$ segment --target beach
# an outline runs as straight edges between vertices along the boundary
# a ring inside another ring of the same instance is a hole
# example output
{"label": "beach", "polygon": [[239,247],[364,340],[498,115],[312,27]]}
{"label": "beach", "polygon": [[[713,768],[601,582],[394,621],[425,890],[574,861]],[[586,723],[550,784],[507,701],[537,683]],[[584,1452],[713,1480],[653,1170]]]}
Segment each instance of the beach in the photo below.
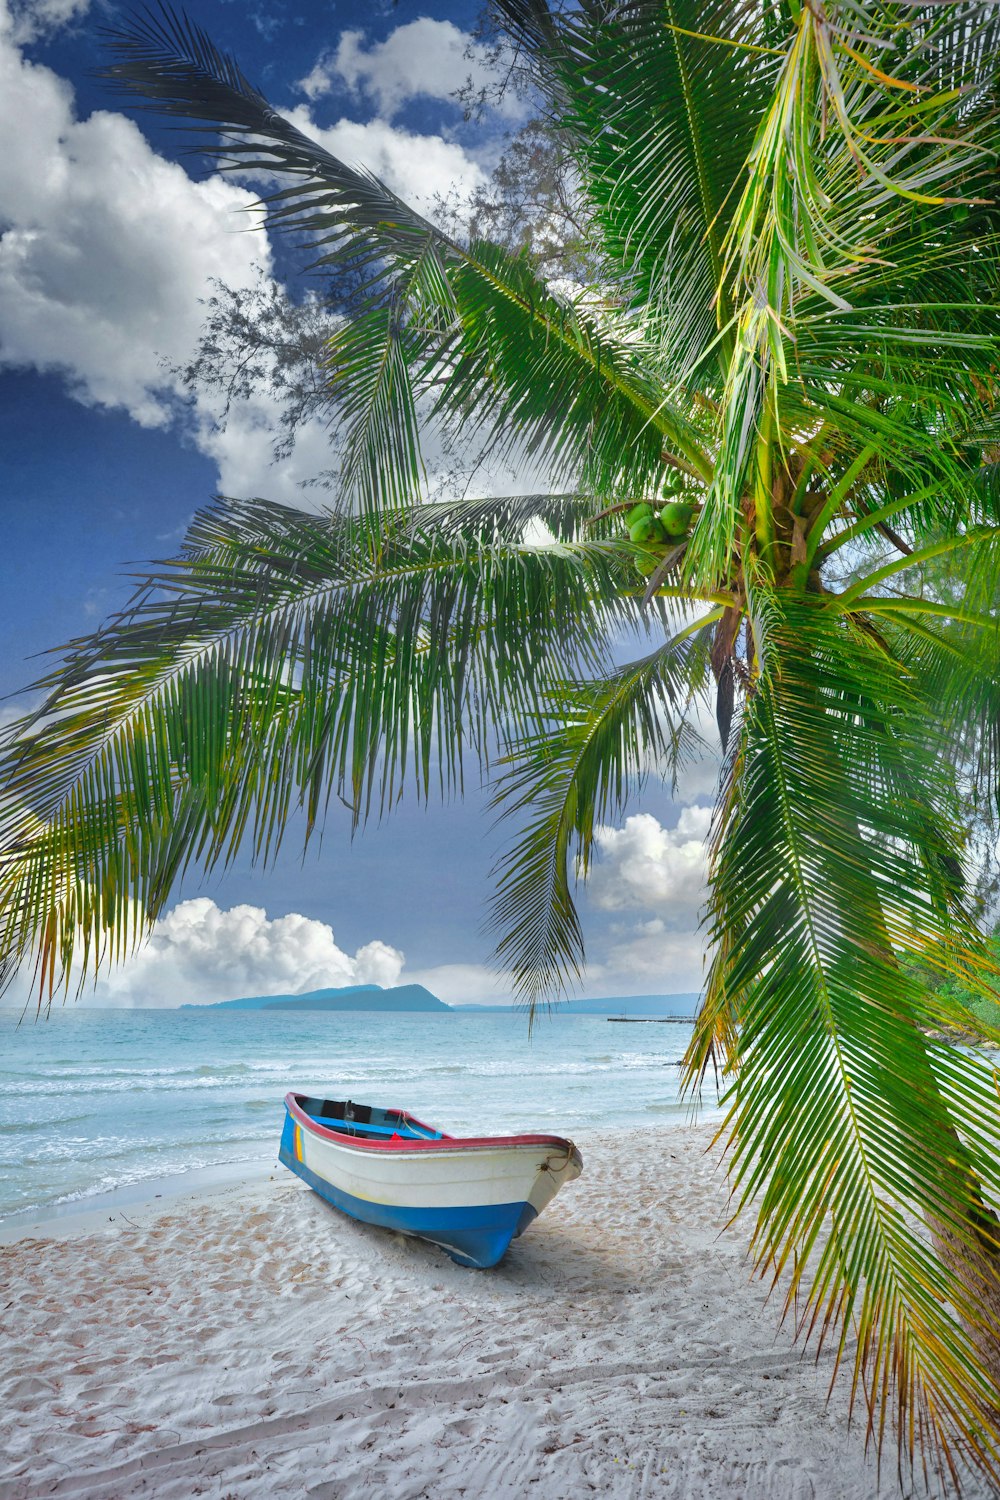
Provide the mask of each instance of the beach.
{"label": "beach", "polygon": [[[580,1133],[585,1168],[491,1272],[462,1270],[431,1245],[360,1225],[335,1212],[282,1168],[256,1169],[239,1182],[7,1229],[0,1256],[3,1357],[0,1361],[0,1495],[5,1500],[58,1496],[253,1499],[272,1496],[414,1500],[568,1500],[581,1495],[699,1500],[860,1500],[936,1493],[897,1481],[894,1449],[885,1453],[880,1490],[860,1418],[848,1432],[846,1377],[827,1401],[832,1361],[801,1354],[745,1261],[745,1229],[719,1234],[727,1216],[726,1186],[705,1122],[660,1133],[643,1130]],[[991,1491],[971,1485],[966,1494],[981,1500]]]}

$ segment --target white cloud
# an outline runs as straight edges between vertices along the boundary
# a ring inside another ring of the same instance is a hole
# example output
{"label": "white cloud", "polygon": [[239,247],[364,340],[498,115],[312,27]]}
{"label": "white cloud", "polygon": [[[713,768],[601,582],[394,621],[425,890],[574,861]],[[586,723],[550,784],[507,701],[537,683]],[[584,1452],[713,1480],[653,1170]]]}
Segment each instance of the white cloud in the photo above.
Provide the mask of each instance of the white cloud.
{"label": "white cloud", "polygon": [[[366,33],[358,28],[343,32],[335,50],[323,54],[299,87],[312,100],[332,92],[341,83],[356,96],[370,99],[382,114],[391,120],[408,101],[420,97],[447,100],[470,78],[476,89],[496,80],[488,66],[486,51],[451,22],[421,17],[395,28],[384,41],[366,46]],[[510,92],[501,105],[502,112],[515,115],[521,108]]]}
{"label": "white cloud", "polygon": [[199,402],[196,414],[198,448],[218,466],[218,492],[232,498],[262,497],[305,509],[319,509],[331,502],[329,493],[313,481],[336,465],[326,421],[320,416],[313,417],[298,431],[291,453],[275,461],[273,451],[281,415],[277,400],[262,390],[249,399],[233,402],[221,423],[207,398]]}
{"label": "white cloud", "polygon": [[600,858],[593,866],[585,891],[585,902],[598,911],[613,913],[616,918],[604,932],[587,940],[591,958],[587,974],[587,988],[590,993],[669,993],[701,990],[705,976],[706,942],[698,927],[707,894],[707,838],[712,810],[703,804],[682,809],[676,828],[668,829],[649,813],[629,817],[622,828],[601,827],[595,835]]}
{"label": "white cloud", "polygon": [[445,141],[440,135],[417,134],[391,125],[385,120],[375,119],[364,125],[344,117],[331,127],[319,127],[305,107],[300,106],[288,116],[300,130],[350,166],[362,165],[406,201],[422,212],[428,212],[436,199],[455,195],[460,201],[486,183],[486,174],[476,161],[459,145]]}
{"label": "white cloud", "polygon": [[[201,300],[209,296],[215,279],[235,289],[251,286],[271,265],[268,237],[251,227],[253,192],[217,176],[194,183],[181,167],[158,156],[125,116],[101,111],[82,121],[76,117],[73,91],[65,79],[21,56],[17,41],[72,18],[85,7],[85,0],[35,0],[11,13],[9,0],[0,0],[0,220],[0,365],[62,374],[73,397],[88,405],[123,409],[142,426],[164,426],[178,417],[180,391],[168,370],[190,360],[203,322]],[[201,391],[188,418],[196,446],[218,465],[220,491],[235,496],[262,494],[294,504],[323,504],[324,492],[302,487],[332,465],[329,438],[321,417],[305,425],[288,457],[275,464],[271,448],[280,417],[273,397],[261,390],[248,401],[235,401],[220,429],[220,397]],[[363,126],[346,119],[323,131],[300,109],[295,122],[344,159],[363,163],[423,210],[448,193],[467,194],[484,181],[482,169],[461,148],[442,139],[394,129],[383,119]]]}
{"label": "white cloud", "polygon": [[588,968],[588,991],[595,994],[673,994],[700,991],[704,986],[707,969],[707,951],[703,937],[697,933],[667,932],[657,920],[625,929],[604,946],[602,960]]}
{"label": "white cloud", "polygon": [[593,867],[587,888],[589,899],[597,908],[607,911],[642,910],[655,913],[658,920],[671,930],[692,929],[706,893],[707,850],[705,840],[710,826],[711,808],[697,805],[682,809],[676,828],[666,829],[650,814],[638,814],[628,817],[622,829],[603,827],[597,831],[596,841],[600,857]]}
{"label": "white cloud", "polygon": [[82,996],[84,1004],[103,1006],[176,1006],[187,1002],[200,1003],[260,994],[297,993],[314,989],[368,983],[388,986],[397,983],[405,957],[385,941],[373,940],[350,955],[339,947],[329,924],[295,913],[269,919],[263,908],[242,904],[223,911],[208,897],[182,901],[157,922],[147,946]]}
{"label": "white cloud", "polygon": [[[82,16],[89,8],[90,0],[14,0],[10,7],[9,20],[10,30],[15,41],[21,45],[60,28]],[[3,17],[0,13],[0,32],[4,25]]]}
{"label": "white cloud", "polygon": [[178,363],[190,356],[203,317],[199,303],[215,277],[234,287],[249,285],[270,256],[266,237],[248,233],[251,193],[216,177],[195,184],[180,167],[156,155],[131,120],[100,111],[83,120],[76,119],[72,89],[50,69],[28,62],[16,48],[10,14],[0,0],[0,225],[0,364],[64,373],[75,396],[87,404],[124,408],[140,425],[163,425],[170,417],[169,381],[162,362]]}

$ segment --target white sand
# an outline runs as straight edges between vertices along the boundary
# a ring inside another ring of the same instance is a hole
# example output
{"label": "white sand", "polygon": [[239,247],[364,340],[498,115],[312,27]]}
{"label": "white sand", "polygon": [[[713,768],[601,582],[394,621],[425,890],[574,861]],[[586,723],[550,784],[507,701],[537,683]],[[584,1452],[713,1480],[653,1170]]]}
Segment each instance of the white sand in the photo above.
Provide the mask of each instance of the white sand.
{"label": "white sand", "polygon": [[[209,1195],[130,1207],[87,1227],[64,1220],[0,1250],[0,1496],[12,1500],[62,1495],[237,1500],[284,1496],[377,1500],[575,1500],[579,1497],[684,1497],[690,1500],[875,1500],[877,1475],[864,1453],[863,1424],[848,1433],[845,1393],[826,1403],[830,1363],[802,1359],[743,1262],[745,1235],[738,1229],[717,1238],[726,1208],[724,1181],[705,1152],[709,1132],[703,1127],[666,1133],[635,1132],[581,1141],[586,1168],[491,1272],[464,1271],[431,1246],[356,1224],[333,1211],[283,1170]],[[887,1500],[926,1491],[900,1487],[888,1453],[879,1494]]]}

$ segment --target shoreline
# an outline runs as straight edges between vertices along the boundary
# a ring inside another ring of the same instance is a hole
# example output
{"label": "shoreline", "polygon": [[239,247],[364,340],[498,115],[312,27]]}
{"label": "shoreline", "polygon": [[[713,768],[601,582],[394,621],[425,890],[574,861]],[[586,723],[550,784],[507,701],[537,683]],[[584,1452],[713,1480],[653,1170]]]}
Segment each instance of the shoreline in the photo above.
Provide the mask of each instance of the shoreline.
{"label": "shoreline", "polygon": [[[352,1500],[391,1494],[403,1500],[577,1500],[577,1496],[666,1500],[891,1500],[936,1492],[897,1484],[894,1451],[886,1449],[880,1490],[873,1456],[864,1454],[864,1421],[847,1430],[849,1379],[842,1378],[827,1405],[831,1359],[800,1353],[761,1284],[749,1280],[745,1231],[720,1232],[729,1211],[725,1180],[708,1148],[713,1126],[702,1123],[661,1131],[579,1132],[585,1174],[567,1186],[493,1271],[462,1270],[432,1245],[362,1225],[342,1216],[279,1167],[145,1201],[125,1213],[63,1215],[0,1246],[0,1289],[6,1358],[0,1373],[0,1498],[14,1500],[70,1495],[98,1500],[188,1500],[193,1494]],[[966,1500],[985,1500],[988,1492],[970,1482]]]}
{"label": "shoreline", "polygon": [[25,1238],[65,1239],[96,1232],[127,1208],[145,1212],[170,1212],[175,1210],[179,1199],[190,1198],[192,1202],[208,1201],[232,1187],[259,1185],[281,1170],[276,1150],[244,1162],[218,1164],[150,1178],[59,1203],[18,1209],[0,1218],[0,1246],[14,1244]]}

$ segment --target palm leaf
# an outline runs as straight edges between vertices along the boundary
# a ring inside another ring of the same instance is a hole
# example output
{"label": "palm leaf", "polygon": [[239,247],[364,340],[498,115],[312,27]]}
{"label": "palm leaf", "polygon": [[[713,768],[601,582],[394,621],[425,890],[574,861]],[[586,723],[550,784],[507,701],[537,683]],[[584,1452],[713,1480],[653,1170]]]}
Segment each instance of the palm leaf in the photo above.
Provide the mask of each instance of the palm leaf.
{"label": "palm leaf", "polygon": [[505,819],[529,815],[520,835],[498,866],[494,921],[502,933],[495,955],[497,962],[512,972],[517,991],[528,1004],[531,1016],[541,996],[561,992],[583,963],[583,937],[572,893],[573,875],[585,876],[590,864],[597,825],[621,811],[630,793],[642,786],[641,767],[650,762],[671,777],[702,742],[690,721],[694,693],[703,687],[707,670],[710,628],[721,609],[674,633],[650,654],[599,679],[556,685],[544,705],[545,717],[531,735],[525,735],[512,747],[506,770],[497,785],[495,803]]}
{"label": "palm leaf", "polygon": [[[292,185],[267,194],[269,225],[309,233],[319,253],[317,264],[342,264],[367,272],[363,321],[334,338],[330,365],[337,397],[354,422],[347,438],[346,470],[352,494],[370,504],[383,494],[390,505],[413,493],[421,471],[414,412],[417,374],[438,392],[438,412],[465,422],[500,404],[499,424],[530,412],[522,437],[532,451],[566,464],[592,454],[605,488],[619,481],[625,455],[639,454],[627,481],[642,488],[663,471],[659,452],[665,443],[697,475],[712,473],[700,434],[685,407],[635,369],[635,348],[621,345],[592,317],[557,300],[523,259],[488,245],[465,247],[436,229],[369,173],[347,166],[282,119],[197,26],[166,8],[107,35],[116,60],[106,72],[114,87],[142,95],[164,114],[210,125],[218,134],[219,167],[292,179]],[[564,401],[541,404],[539,394],[554,377]],[[603,408],[609,416],[605,431],[591,419]],[[591,422],[573,418],[589,401]]]}
{"label": "palm leaf", "polygon": [[490,520],[443,532],[417,526],[409,510],[382,516],[378,524],[336,515],[314,516],[258,501],[220,505],[197,518],[182,558],[151,575],[129,608],[97,636],[75,642],[66,663],[40,685],[47,695],[40,710],[9,740],[2,761],[6,798],[0,824],[0,900],[10,920],[3,936],[8,957],[39,956],[45,974],[68,977],[75,957],[99,966],[106,940],[140,940],[186,864],[225,865],[246,842],[254,859],[272,859],[293,811],[304,814],[307,841],[335,791],[354,808],[357,820],[392,805],[409,779],[422,797],[461,786],[466,756],[486,766],[503,746],[507,716],[537,715],[550,684],[606,661],[604,639],[642,624],[638,591],[622,592],[631,553],[599,539],[532,547],[518,536],[522,506],[492,501]]}
{"label": "palm leaf", "polygon": [[[713,342],[718,320],[725,333],[718,350],[724,367],[731,351],[728,295],[723,283],[724,208],[735,190],[751,148],[760,110],[765,107],[776,63],[768,57],[765,8],[746,4],[723,5],[716,0],[653,4],[646,0],[556,13],[544,0],[500,0],[498,8],[513,38],[531,58],[536,82],[574,148],[615,278],[625,277],[625,288],[655,330],[659,353],[675,376],[699,363]],[[762,52],[747,51],[756,44],[765,44]]]}
{"label": "palm leaf", "polygon": [[[851,1328],[857,1336],[853,1390],[866,1392],[876,1444],[893,1409],[911,1414],[901,1436],[912,1462],[917,1440],[953,1467],[969,1455],[996,1476],[1000,1457],[993,1370],[983,1364],[987,1313],[971,1287],[996,1295],[996,1271],[983,1272],[982,1235],[992,1255],[997,1228],[981,1206],[1000,1191],[994,1078],[989,1068],[932,1037],[944,1026],[970,1026],[969,1012],[903,978],[893,954],[915,951],[942,967],[963,946],[980,976],[991,971],[980,938],[956,891],[929,878],[961,843],[961,823],[943,747],[929,736],[930,717],[919,690],[868,634],[847,628],[820,603],[793,611],[762,595],[753,604],[758,639],[766,642],[759,689],[748,704],[717,841],[712,903],[719,948],[694,1062],[704,1062],[706,1033],[726,1036],[736,1079],[729,1096],[730,1170],[740,1209],[756,1204],[755,1252],[761,1272],[786,1275],[786,1304],[803,1336],[835,1339],[840,1361]],[[912,1213],[925,1216],[956,1249],[951,1264],[940,1259],[913,1225]]]}

